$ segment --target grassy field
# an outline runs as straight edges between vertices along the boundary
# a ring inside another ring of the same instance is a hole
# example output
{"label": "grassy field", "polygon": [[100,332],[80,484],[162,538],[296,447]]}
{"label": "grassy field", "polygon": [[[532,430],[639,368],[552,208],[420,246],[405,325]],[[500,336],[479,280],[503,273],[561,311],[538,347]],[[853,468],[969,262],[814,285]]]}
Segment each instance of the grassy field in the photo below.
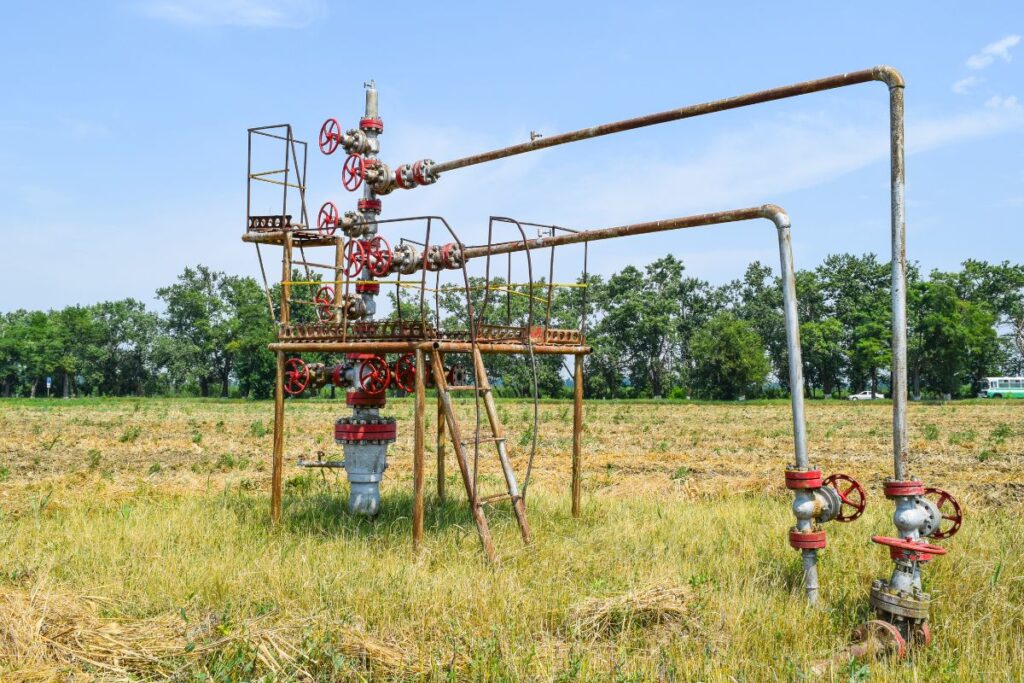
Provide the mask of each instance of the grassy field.
{"label": "grassy field", "polygon": [[[821,557],[822,610],[804,607],[798,554],[785,543],[791,516],[781,474],[792,453],[789,404],[591,403],[586,407],[584,516],[571,518],[568,497],[572,404],[541,404],[539,448],[527,499],[536,542],[524,551],[507,507],[489,513],[501,562],[484,564],[453,461],[448,462],[448,502],[428,497],[426,549],[417,556],[411,550],[411,400],[392,400],[387,411],[400,419],[379,518],[362,521],[345,516],[345,478],[301,471],[292,464],[298,456],[333,451],[332,422],[346,411],[340,403],[301,401],[289,403],[283,523],[275,529],[267,523],[271,404],[206,400],[125,400],[0,402],[0,680],[378,680],[909,680],[1022,680],[1024,662],[1024,402],[974,402],[910,406],[912,473],[958,494],[968,514],[961,534],[946,543],[951,552],[926,566],[935,645],[907,662],[840,663],[818,675],[813,667],[842,649],[852,628],[869,616],[867,595],[872,577],[887,576],[892,563],[869,535],[891,532],[891,504],[880,495],[881,480],[890,472],[890,405],[813,401],[808,410],[811,456],[827,472],[846,471],[869,486],[870,509],[853,525],[829,524],[829,547]],[[526,402],[500,403],[520,472],[529,449],[532,408]],[[482,488],[498,485],[494,466],[483,469]]]}

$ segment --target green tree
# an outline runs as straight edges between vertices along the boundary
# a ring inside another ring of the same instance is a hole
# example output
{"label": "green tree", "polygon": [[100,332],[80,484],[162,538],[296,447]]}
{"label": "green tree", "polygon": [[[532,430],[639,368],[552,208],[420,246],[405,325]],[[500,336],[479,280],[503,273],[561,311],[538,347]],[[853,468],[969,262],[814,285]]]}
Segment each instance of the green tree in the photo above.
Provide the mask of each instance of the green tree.
{"label": "green tree", "polygon": [[711,399],[730,400],[756,391],[765,380],[770,370],[770,365],[765,355],[762,341],[751,323],[738,318],[730,312],[722,312],[715,316],[697,331],[692,341],[692,349],[695,360],[692,382],[698,396]]}
{"label": "green tree", "polygon": [[167,306],[165,325],[168,334],[177,346],[174,355],[174,368],[186,372],[188,377],[197,383],[201,396],[209,396],[211,385],[220,382],[222,396],[227,396],[233,356],[228,347],[231,337],[230,307],[227,300],[230,279],[224,274],[200,265],[193,269],[187,267],[174,284],[157,290],[158,297],[164,300]]}
{"label": "green tree", "polygon": [[[775,277],[771,268],[756,261],[748,266],[742,279],[726,285],[725,290],[731,302],[731,307],[737,317],[748,322],[761,340],[770,360],[771,370],[783,386],[788,388],[789,381],[781,283],[779,278]],[[803,388],[794,388],[798,391]]]}
{"label": "green tree", "polygon": [[922,355],[925,372],[937,390],[948,395],[958,395],[961,384],[967,381],[975,381],[979,378],[971,375],[972,370],[985,363],[984,359],[991,358],[997,347],[994,314],[985,306],[960,299],[954,287],[940,280],[926,284],[921,300],[922,308],[921,323]]}
{"label": "green tree", "polygon": [[843,326],[836,318],[827,318],[822,320],[812,320],[801,325],[801,340],[802,352],[805,368],[805,376],[808,386],[820,386],[827,397],[838,387],[845,363],[845,358],[842,347],[843,337]]}

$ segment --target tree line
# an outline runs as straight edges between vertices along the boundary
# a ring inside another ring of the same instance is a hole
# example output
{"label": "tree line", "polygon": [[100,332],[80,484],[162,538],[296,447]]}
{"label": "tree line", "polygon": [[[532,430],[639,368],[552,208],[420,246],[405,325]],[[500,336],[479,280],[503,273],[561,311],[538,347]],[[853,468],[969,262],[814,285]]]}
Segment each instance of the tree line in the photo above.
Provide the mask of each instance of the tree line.
{"label": "tree line", "polygon": [[[590,398],[683,397],[722,399],[786,395],[790,391],[780,282],[769,267],[755,261],[740,279],[718,286],[688,275],[682,262],[670,254],[642,268],[628,266],[607,278],[592,275],[575,287],[549,289],[542,279],[529,287],[471,277],[469,297],[478,320],[497,325],[542,325],[583,329],[594,352],[585,359],[585,393]],[[140,300],[128,299],[47,311],[18,310],[0,315],[0,392],[4,397],[170,395],[267,397],[273,394],[274,360],[266,345],[274,340],[279,290],[268,293],[252,278],[233,276],[201,266],[185,269],[175,282],[156,291],[163,312],[148,309]],[[1024,266],[1005,262],[998,264],[969,260],[956,272],[933,271],[924,277],[915,266],[908,271],[908,350],[911,393],[916,396],[973,396],[984,377],[1024,373]],[[884,392],[891,358],[890,266],[873,255],[830,255],[816,268],[796,273],[805,386],[799,389],[810,396],[836,396],[865,389]],[[486,363],[493,382],[506,394],[529,396],[535,379],[540,396],[567,396],[569,369],[562,357],[538,356],[533,365],[519,356],[489,356]],[[426,311],[445,330],[466,326],[466,294],[460,287],[429,295]],[[393,318],[419,319],[419,295],[403,290],[389,294]],[[315,306],[295,305],[292,320],[315,320]],[[294,287],[293,300],[313,301],[316,285]]]}

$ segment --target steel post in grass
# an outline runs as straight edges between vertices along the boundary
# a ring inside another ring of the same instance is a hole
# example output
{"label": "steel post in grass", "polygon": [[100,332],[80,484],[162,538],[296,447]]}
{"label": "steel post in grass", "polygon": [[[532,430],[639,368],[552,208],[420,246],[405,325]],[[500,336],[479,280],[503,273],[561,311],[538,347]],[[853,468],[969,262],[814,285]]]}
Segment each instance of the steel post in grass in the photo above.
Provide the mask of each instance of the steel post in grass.
{"label": "steel post in grass", "polygon": [[281,510],[283,462],[284,427],[284,355],[283,351],[276,351],[276,358],[275,401],[274,410],[273,454],[271,489],[271,518],[274,523],[279,521]]}
{"label": "steel post in grass", "polygon": [[415,376],[414,448],[413,469],[413,482],[414,494],[412,520],[414,550],[418,550],[422,547],[424,519],[424,489],[425,467],[424,457],[425,435],[425,398],[424,355],[422,349],[415,350],[416,371]]}
{"label": "steel post in grass", "polygon": [[[437,402],[436,449],[437,471],[437,496],[439,501],[445,501],[445,415],[444,406],[440,392],[438,390]],[[438,353],[438,358],[443,362],[444,356]]]}
{"label": "steel post in grass", "polygon": [[583,423],[583,354],[575,354],[574,381],[573,445],[572,456],[572,482],[571,486],[572,512],[573,517],[579,517],[581,513],[581,469],[582,465],[581,458],[581,447]]}

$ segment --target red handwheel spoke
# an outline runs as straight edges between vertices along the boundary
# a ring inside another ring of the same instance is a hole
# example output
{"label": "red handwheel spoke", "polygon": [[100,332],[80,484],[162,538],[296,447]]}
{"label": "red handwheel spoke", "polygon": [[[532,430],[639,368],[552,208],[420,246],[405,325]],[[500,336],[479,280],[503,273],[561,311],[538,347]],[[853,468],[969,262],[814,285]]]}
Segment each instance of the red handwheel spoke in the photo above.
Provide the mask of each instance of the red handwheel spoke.
{"label": "red handwheel spoke", "polygon": [[[848,522],[853,521],[860,517],[866,508],[867,500],[867,493],[858,482],[848,475],[838,473],[830,476],[824,480],[823,485],[832,487],[841,500],[840,510],[834,519],[840,522]],[[848,484],[844,491],[840,486],[844,484]],[[848,508],[849,512],[844,512]]]}

